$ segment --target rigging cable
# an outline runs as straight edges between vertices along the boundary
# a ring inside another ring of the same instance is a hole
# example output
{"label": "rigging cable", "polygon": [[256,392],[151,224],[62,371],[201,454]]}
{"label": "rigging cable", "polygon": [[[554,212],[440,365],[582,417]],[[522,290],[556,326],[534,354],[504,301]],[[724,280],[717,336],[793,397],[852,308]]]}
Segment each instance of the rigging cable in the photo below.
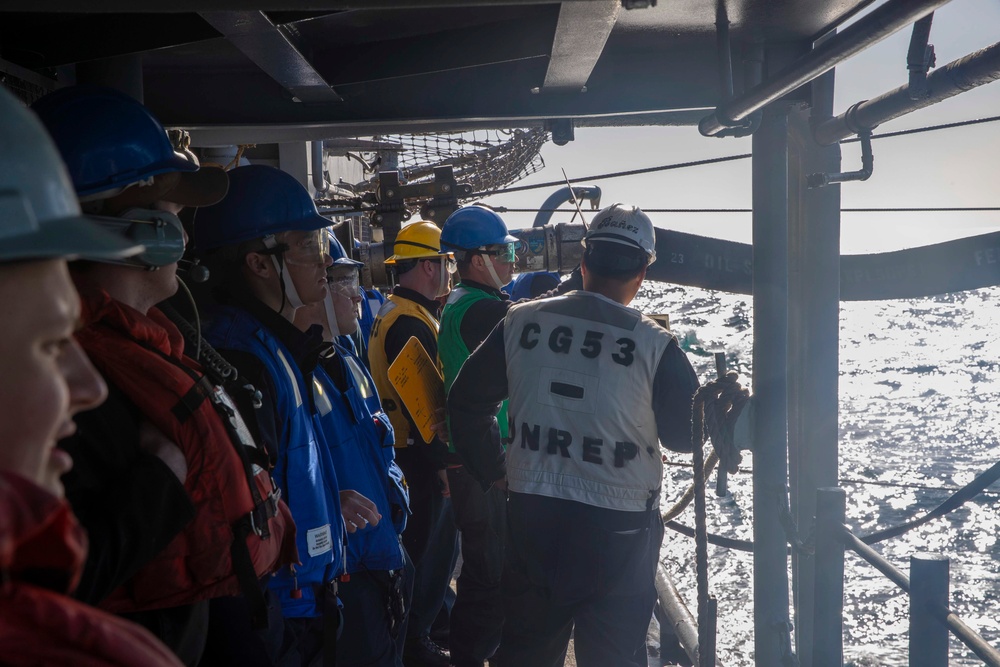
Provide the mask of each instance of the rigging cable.
{"label": "rigging cable", "polygon": [[[735,155],[631,170],[569,179],[570,183],[615,178],[697,166],[709,165],[745,159],[752,157],[751,153]],[[1000,121],[1000,115],[982,118],[955,122],[872,135],[871,140],[897,137],[926,132]],[[488,192],[475,192],[468,196],[472,198],[479,198],[535,189],[547,188],[566,185],[564,181],[551,181],[543,183],[519,186]],[[845,140],[840,143],[850,143],[858,141],[857,137]]]}

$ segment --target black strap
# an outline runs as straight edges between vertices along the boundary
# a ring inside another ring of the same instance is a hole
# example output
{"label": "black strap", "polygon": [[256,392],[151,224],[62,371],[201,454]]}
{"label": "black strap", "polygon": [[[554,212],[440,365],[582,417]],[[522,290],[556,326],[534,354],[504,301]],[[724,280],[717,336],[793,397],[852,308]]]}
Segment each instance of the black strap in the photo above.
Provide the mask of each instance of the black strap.
{"label": "black strap", "polygon": [[323,617],[323,638],[322,667],[335,667],[337,663],[337,647],[342,628],[342,616],[338,602],[337,589],[337,582],[333,581],[322,587],[323,603],[322,607]]}
{"label": "black strap", "polygon": [[263,589],[257,576],[247,544],[247,539],[253,531],[249,518],[244,517],[233,526],[234,537],[230,550],[233,569],[249,608],[253,627],[260,630],[267,629],[269,624],[268,611]]}
{"label": "black strap", "polygon": [[[195,382],[185,395],[181,397],[171,410],[172,413],[179,423],[184,424],[200,407],[209,396],[213,389],[211,382],[204,376],[197,378],[192,376]],[[161,356],[168,358],[166,354]]]}

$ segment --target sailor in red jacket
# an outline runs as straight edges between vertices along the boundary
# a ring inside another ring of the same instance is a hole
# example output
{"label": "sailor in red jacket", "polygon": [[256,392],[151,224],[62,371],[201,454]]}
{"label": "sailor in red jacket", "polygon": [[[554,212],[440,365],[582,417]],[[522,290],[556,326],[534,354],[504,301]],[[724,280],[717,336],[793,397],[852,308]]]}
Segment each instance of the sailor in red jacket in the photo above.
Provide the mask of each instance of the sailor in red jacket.
{"label": "sailor in red jacket", "polygon": [[143,249],[83,219],[66,173],[52,144],[39,123],[14,97],[0,89],[0,307],[5,322],[0,331],[0,363],[4,380],[0,388],[0,660],[5,665],[41,665],[179,667],[179,661],[145,629],[67,597],[78,581],[87,549],[85,535],[64,500],[60,477],[73,465],[69,455],[55,446],[58,439],[74,432],[73,414],[102,403],[108,390],[73,337],[80,311],[79,300],[68,275],[66,257],[110,258],[127,256]]}
{"label": "sailor in red jacket", "polygon": [[77,416],[78,434],[61,444],[72,457],[75,469],[64,478],[67,498],[98,548],[89,556],[77,597],[141,623],[165,642],[186,663],[269,665],[284,644],[276,605],[267,605],[265,581],[281,566],[296,561],[291,515],[272,482],[267,451],[257,445],[220,376],[207,366],[215,357],[196,340],[187,353],[183,333],[158,305],[179,290],[177,273],[186,238],[178,213],[184,208],[216,203],[227,193],[228,177],[220,168],[201,168],[174,151],[161,124],[141,103],[117,91],[97,86],[73,86],[52,92],[32,104],[63,157],[83,209],[102,217],[102,224],[143,242],[146,251],[132,259],[71,263],[71,274],[82,299],[81,328],[75,336],[109,386],[109,399],[101,408]]}

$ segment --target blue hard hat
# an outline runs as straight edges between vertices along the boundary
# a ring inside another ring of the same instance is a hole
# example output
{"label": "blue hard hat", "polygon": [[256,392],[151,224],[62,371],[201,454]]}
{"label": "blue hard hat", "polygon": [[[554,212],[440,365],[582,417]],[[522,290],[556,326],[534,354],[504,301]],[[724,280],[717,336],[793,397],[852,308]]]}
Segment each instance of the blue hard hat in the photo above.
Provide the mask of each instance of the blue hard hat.
{"label": "blue hard hat", "polygon": [[337,239],[332,232],[329,235],[330,244],[329,253],[333,261],[333,266],[351,266],[359,268],[365,265],[361,262],[353,260],[347,253],[345,249],[338,239]]}
{"label": "blue hard hat", "polygon": [[512,301],[528,298],[533,298],[558,286],[560,281],[558,274],[544,271],[521,273],[511,281],[506,290],[510,296]]}
{"label": "blue hard hat", "polygon": [[513,243],[521,243],[519,239],[509,234],[505,223],[497,213],[486,207],[473,205],[460,208],[449,216],[442,227],[440,243],[442,253],[458,250],[471,250],[486,246]]}
{"label": "blue hard hat", "polygon": [[312,231],[331,225],[331,221],[319,215],[314,202],[306,189],[294,177],[283,171],[266,165],[249,165],[236,168],[229,172],[229,190],[225,198],[217,204],[200,208],[196,212],[194,220],[193,246],[196,251],[201,252],[288,231]]}
{"label": "blue hard hat", "polygon": [[198,166],[175,152],[161,123],[138,101],[116,90],[100,86],[81,85],[59,89],[37,100],[31,107],[42,121],[58,148],[66,164],[78,197],[83,198],[101,193],[115,191],[153,176],[169,172],[198,172]]}

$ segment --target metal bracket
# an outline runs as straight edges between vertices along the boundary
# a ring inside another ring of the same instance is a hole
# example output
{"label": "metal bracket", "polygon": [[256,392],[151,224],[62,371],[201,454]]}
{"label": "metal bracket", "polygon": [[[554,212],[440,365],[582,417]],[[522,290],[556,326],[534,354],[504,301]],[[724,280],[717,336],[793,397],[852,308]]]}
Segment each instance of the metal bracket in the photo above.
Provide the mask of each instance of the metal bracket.
{"label": "metal bracket", "polygon": [[412,212],[406,207],[406,200],[411,199],[429,200],[421,207],[420,213],[422,218],[441,226],[449,215],[459,207],[459,197],[468,197],[472,192],[472,186],[464,183],[460,185],[456,182],[452,166],[447,165],[434,168],[434,181],[401,185],[398,171],[381,171],[378,176],[377,203],[371,218],[373,224],[382,227],[386,254],[391,255],[393,242],[403,223],[411,218]]}
{"label": "metal bracket", "polygon": [[831,184],[852,181],[865,181],[873,174],[873,155],[871,143],[871,129],[863,129],[858,132],[862,150],[862,168],[857,171],[834,173],[825,173],[821,172],[809,174],[807,178],[807,185],[809,189],[824,187]]}
{"label": "metal bracket", "polygon": [[914,23],[907,56],[907,68],[909,72],[908,90],[910,99],[914,101],[924,99],[930,95],[927,84],[927,72],[936,65],[936,58],[934,46],[928,43],[933,17],[933,12]]}

